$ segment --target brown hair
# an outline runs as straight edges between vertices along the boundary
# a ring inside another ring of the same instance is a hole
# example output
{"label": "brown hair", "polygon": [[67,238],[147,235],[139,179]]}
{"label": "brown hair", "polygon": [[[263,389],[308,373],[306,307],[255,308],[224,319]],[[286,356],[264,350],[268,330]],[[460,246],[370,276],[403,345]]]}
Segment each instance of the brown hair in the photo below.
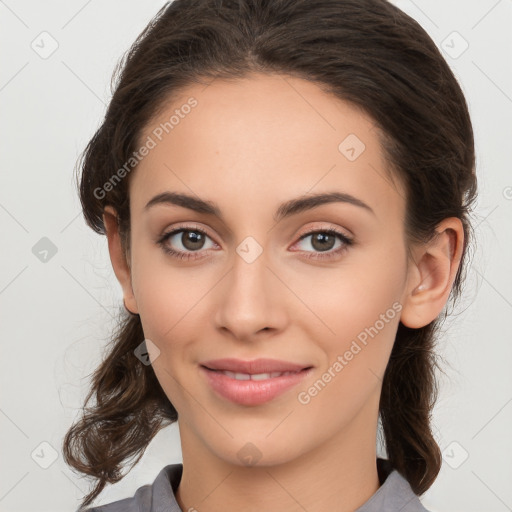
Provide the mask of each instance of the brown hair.
{"label": "brown hair", "polygon": [[[102,213],[107,203],[115,208],[125,250],[129,251],[130,216],[127,178],[107,190],[104,186],[127,161],[138,147],[140,135],[155,114],[189,84],[210,82],[214,78],[237,79],[254,72],[289,74],[312,82],[364,111],[376,123],[390,170],[404,182],[406,193],[405,230],[408,242],[430,240],[438,223],[449,216],[462,219],[465,237],[463,254],[450,297],[455,305],[461,291],[471,229],[469,217],[477,192],[473,132],[466,101],[458,82],[433,41],[415,20],[385,0],[176,0],[165,5],[143,31],[116,68],[117,81],[104,120],[88,144],[79,162],[82,173],[78,188],[86,222],[96,233],[105,234]],[[133,351],[145,339],[139,316],[123,313],[104,361],[95,372],[82,416],[65,435],[63,451],[66,462],[77,470],[97,479],[94,489],[83,499],[83,506],[90,504],[106,485],[121,480],[123,463],[136,464],[159,429],[177,420],[177,412],[158,383],[151,365],[140,364]],[[400,323],[383,381],[379,410],[387,455],[391,465],[407,479],[416,495],[424,493],[437,477],[441,464],[441,452],[432,434],[430,416],[438,393],[434,369],[439,368],[433,349],[441,317],[420,329],[411,329]]]}

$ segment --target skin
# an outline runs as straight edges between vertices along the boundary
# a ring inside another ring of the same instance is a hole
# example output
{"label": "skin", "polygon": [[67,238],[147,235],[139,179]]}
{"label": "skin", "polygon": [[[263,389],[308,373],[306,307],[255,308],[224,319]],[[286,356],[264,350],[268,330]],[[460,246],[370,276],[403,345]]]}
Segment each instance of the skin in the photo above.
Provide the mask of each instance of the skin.
{"label": "skin", "polygon": [[[184,470],[176,498],[182,510],[219,511],[353,511],[364,503],[380,488],[376,466],[376,433],[382,380],[399,323],[419,329],[439,316],[448,298],[462,253],[463,231],[460,219],[446,218],[438,227],[439,236],[430,243],[412,246],[409,258],[404,233],[405,193],[400,183],[385,179],[385,163],[373,122],[360,111],[306,81],[282,75],[252,75],[242,80],[190,86],[147,125],[142,141],[192,95],[199,104],[144,158],[130,177],[131,249],[127,256],[122,252],[114,209],[109,206],[103,212],[112,264],[123,291],[126,308],[140,315],[144,333],[161,351],[152,364],[164,391],[178,411]],[[247,360],[266,356],[315,366],[305,382],[261,406],[239,406],[215,394],[199,371],[199,362],[222,357],[234,357]],[[307,405],[299,402],[297,396],[318,380],[366,327],[372,326],[397,301],[402,308]],[[328,203],[277,222],[272,217],[281,202],[317,192],[344,191],[364,201],[375,213],[348,203]],[[183,192],[217,203],[225,220],[169,204],[143,210],[148,200],[165,191]],[[191,231],[198,225],[208,236],[196,252],[182,243],[182,232],[166,242],[176,250],[198,255],[198,260],[179,260],[165,253],[155,240],[183,222]],[[303,233],[334,227],[355,241],[340,254],[333,254],[343,243],[338,239],[326,249],[334,258],[322,260],[313,257],[322,253],[311,236],[299,240]],[[350,162],[337,147],[350,134],[355,134],[367,146],[357,159]],[[250,235],[264,251],[250,264],[236,252],[236,248]],[[255,466],[248,465],[237,455],[244,446],[261,457]]]}

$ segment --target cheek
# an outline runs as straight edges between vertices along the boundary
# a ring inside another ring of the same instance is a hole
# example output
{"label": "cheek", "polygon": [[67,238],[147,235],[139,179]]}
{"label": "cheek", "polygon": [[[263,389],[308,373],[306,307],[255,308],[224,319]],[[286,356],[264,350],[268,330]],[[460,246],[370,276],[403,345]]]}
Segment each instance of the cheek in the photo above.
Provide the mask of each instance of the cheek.
{"label": "cheek", "polygon": [[[322,371],[329,371],[337,377],[326,375],[326,380],[331,379],[328,388],[339,388],[341,393],[346,393],[345,384],[356,394],[346,398],[351,401],[360,393],[360,398],[379,382],[384,373],[394,342],[402,308],[400,300],[405,282],[405,251],[393,250],[392,243],[378,251],[362,252],[337,273],[331,272],[319,281],[315,280],[315,286],[311,288],[308,294],[308,306],[322,322],[311,321],[311,315],[306,319],[300,320],[302,329],[308,333],[308,337],[324,351]],[[340,356],[342,360],[336,367],[332,367]]]}
{"label": "cheek", "polygon": [[405,283],[405,255],[395,252],[384,251],[378,252],[368,251],[358,254],[337,269],[322,272],[313,271],[309,280],[302,279],[295,289],[298,295],[306,298],[305,302],[314,316],[308,314],[303,325],[307,329],[306,320],[316,317],[322,325],[319,331],[319,322],[315,321],[311,322],[311,334],[315,339],[314,332],[319,333],[336,340],[353,338],[377,322],[379,331],[383,329],[381,319],[383,314],[386,327],[390,320],[398,325],[400,305],[398,301],[402,296]]}
{"label": "cheek", "polygon": [[167,265],[144,265],[140,264],[135,275],[136,290],[134,290],[145,337],[155,343],[159,350],[159,355],[153,364],[155,372],[164,389],[177,409],[180,407],[180,398],[183,392],[180,385],[187,382],[191,368],[195,367],[198,358],[196,342],[205,337],[204,331],[208,321],[207,314],[208,294],[218,281],[205,272],[193,272],[189,269],[183,270]]}
{"label": "cheek", "polygon": [[324,353],[323,362],[313,378],[298,390],[297,400],[299,411],[303,411],[303,429],[309,429],[312,436],[319,427],[316,418],[322,418],[322,428],[335,431],[353,419],[364,406],[368,412],[372,406],[377,412],[382,381],[395,338],[401,307],[396,301],[383,304],[382,308],[366,303],[363,308],[341,307],[332,311],[331,324],[336,334],[327,341],[325,337],[320,340],[317,333],[315,340]]}
{"label": "cheek", "polygon": [[208,290],[209,285],[204,274],[200,276],[198,272],[182,269],[168,260],[169,256],[163,254],[161,249],[140,243],[134,252],[132,272],[132,284],[134,293],[146,336],[151,339],[152,335],[157,340],[164,341],[174,336],[177,329],[191,320],[198,313],[194,309]]}

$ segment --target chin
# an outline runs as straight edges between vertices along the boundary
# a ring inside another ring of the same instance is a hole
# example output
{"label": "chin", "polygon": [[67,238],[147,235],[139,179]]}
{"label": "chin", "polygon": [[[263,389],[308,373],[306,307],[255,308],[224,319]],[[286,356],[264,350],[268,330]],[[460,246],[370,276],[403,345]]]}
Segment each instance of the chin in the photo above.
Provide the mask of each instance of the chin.
{"label": "chin", "polygon": [[227,440],[220,447],[218,444],[214,446],[210,445],[210,450],[220,459],[224,460],[225,463],[241,467],[264,467],[275,466],[288,463],[301,456],[303,448],[299,442],[295,442],[285,431],[282,437],[274,433],[267,436],[271,429],[264,433],[259,436],[252,432],[245,438],[238,436],[233,432],[234,438]]}

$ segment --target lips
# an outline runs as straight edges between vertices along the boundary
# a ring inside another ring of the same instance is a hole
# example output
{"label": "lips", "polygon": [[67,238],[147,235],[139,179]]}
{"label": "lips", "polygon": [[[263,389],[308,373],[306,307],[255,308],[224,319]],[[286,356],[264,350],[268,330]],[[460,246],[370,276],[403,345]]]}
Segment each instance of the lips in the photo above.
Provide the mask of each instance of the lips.
{"label": "lips", "polygon": [[205,361],[200,365],[201,373],[206,377],[206,381],[214,392],[219,396],[232,402],[242,405],[251,406],[260,405],[273,399],[299,384],[311,372],[312,366],[271,359],[259,359],[251,361],[245,361],[234,359],[220,359],[212,361]]}

